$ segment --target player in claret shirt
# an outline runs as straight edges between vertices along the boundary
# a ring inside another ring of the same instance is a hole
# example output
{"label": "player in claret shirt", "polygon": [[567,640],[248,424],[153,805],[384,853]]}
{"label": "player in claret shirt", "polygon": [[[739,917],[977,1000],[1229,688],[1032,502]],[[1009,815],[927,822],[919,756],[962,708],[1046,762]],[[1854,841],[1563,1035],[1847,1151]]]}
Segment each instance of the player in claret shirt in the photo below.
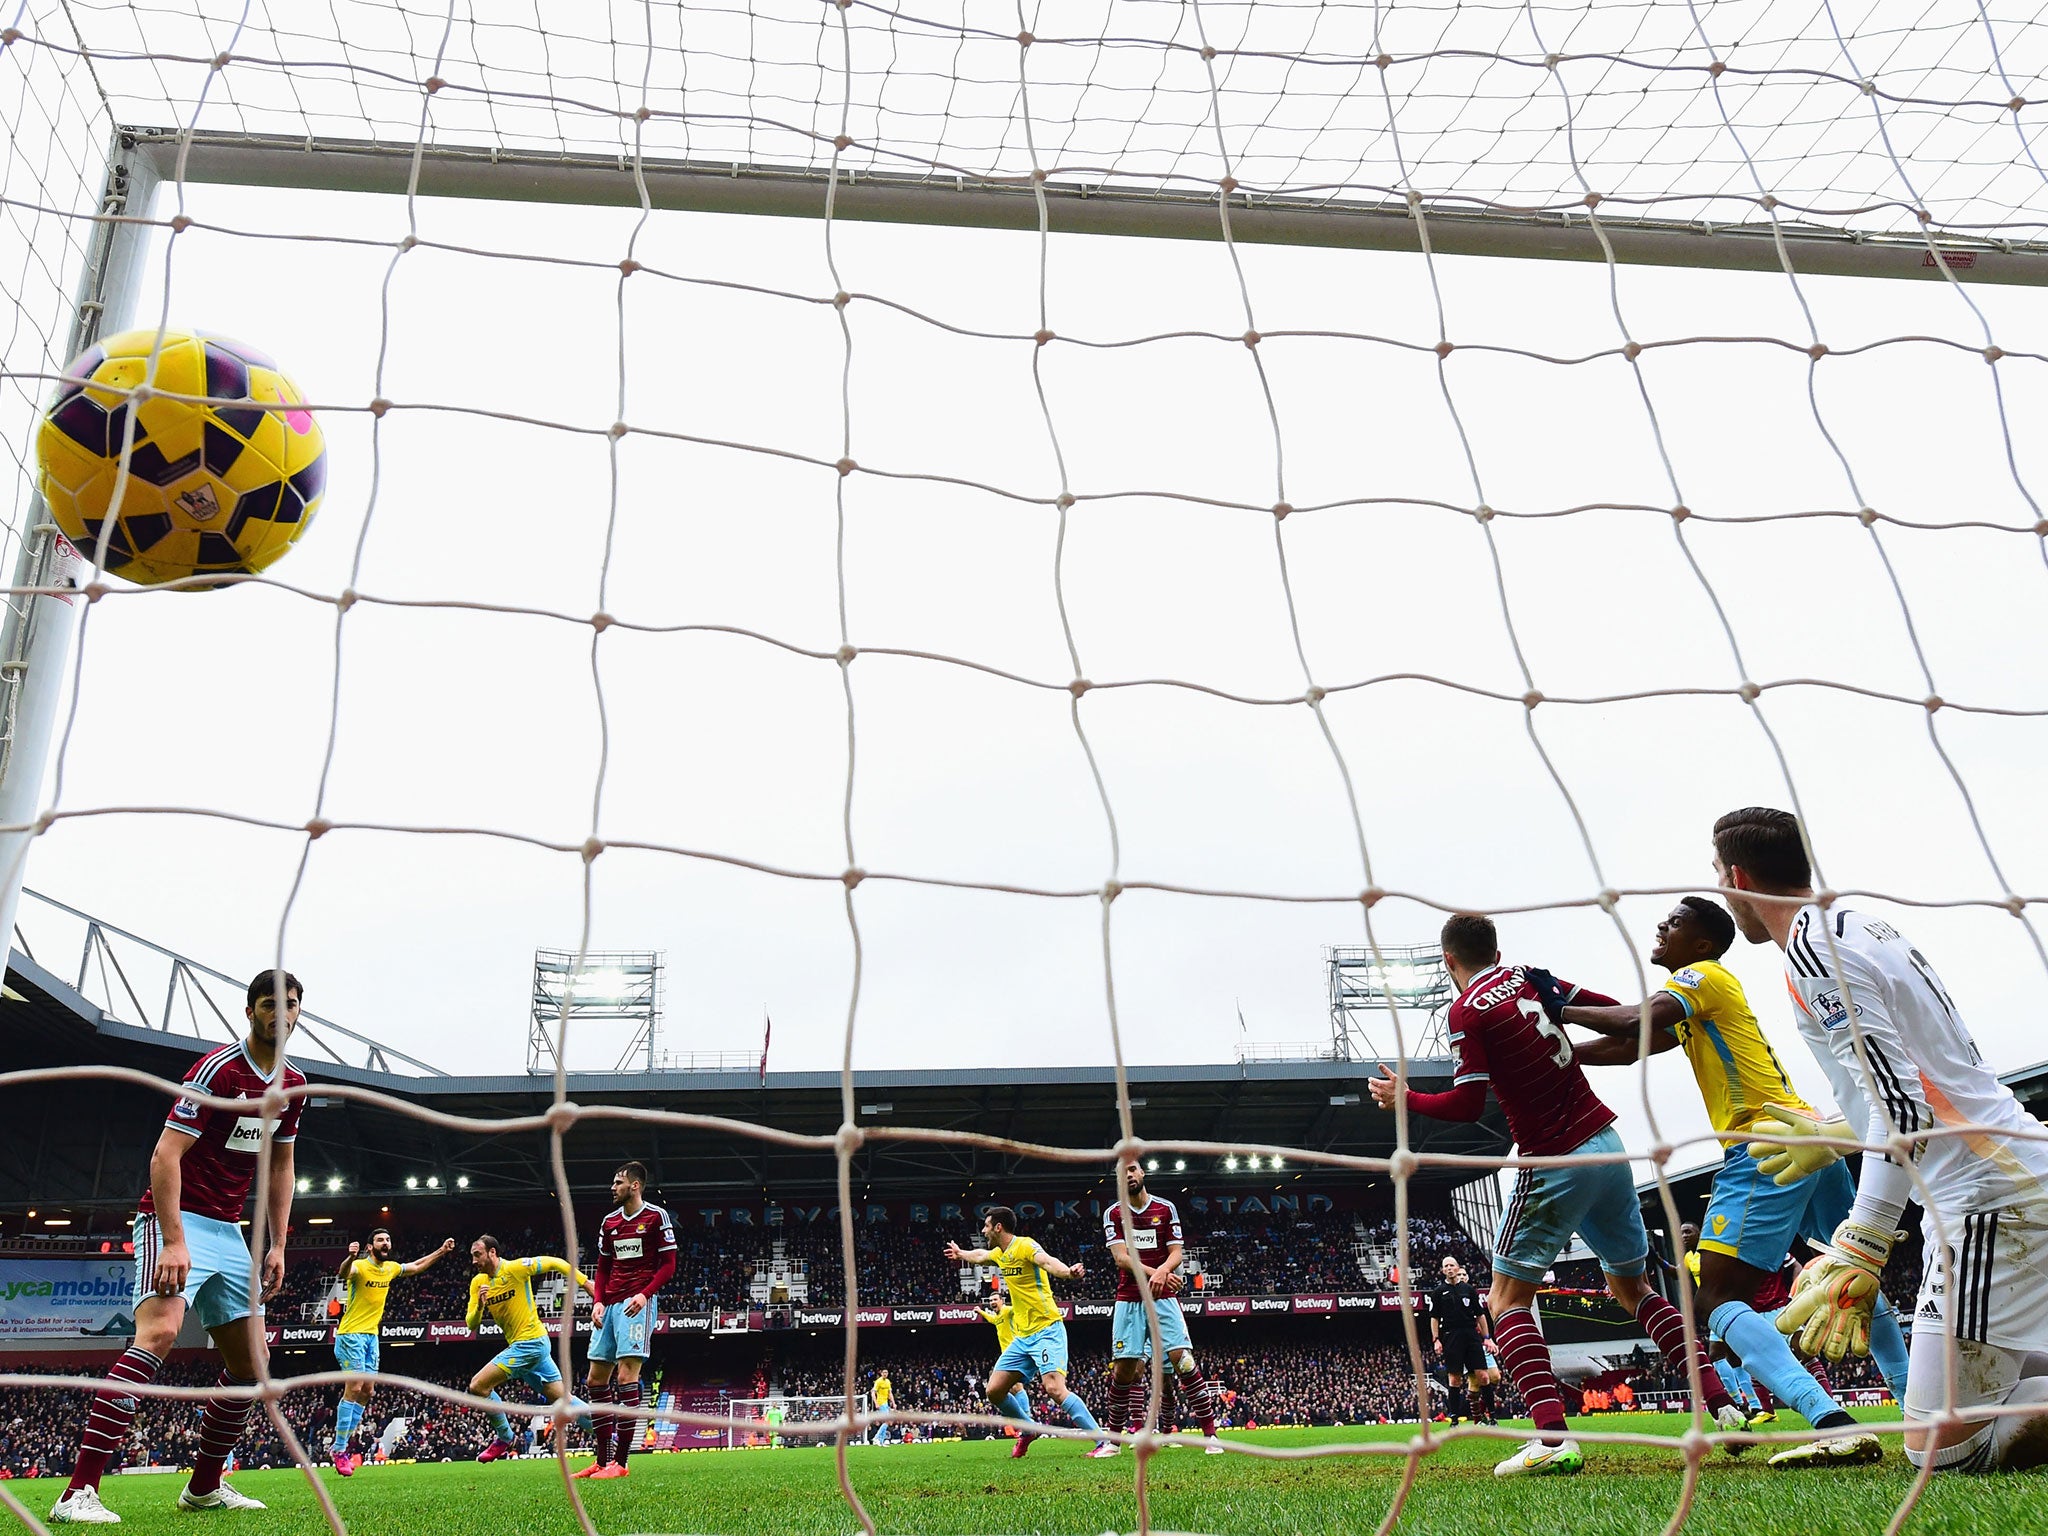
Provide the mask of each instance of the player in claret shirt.
{"label": "player in claret shirt", "polygon": [[[198,1098],[259,1100],[271,1088],[302,1089],[307,1079],[286,1061],[285,1043],[297,1021],[303,988],[287,971],[269,970],[252,979],[247,991],[247,1038],[207,1054],[189,1070],[157,1141],[134,1229],[136,1296],[134,1344],[116,1362],[90,1408],[72,1478],[49,1516],[55,1523],[119,1523],[120,1517],[101,1503],[97,1484],[125,1440],[139,1404],[131,1388],[155,1379],[191,1307],[223,1357],[218,1386],[248,1386],[267,1355],[259,1301],[250,1296],[250,1254],[239,1225],[266,1135],[272,1144],[264,1198],[267,1246],[261,1269],[261,1300],[274,1295],[284,1280],[285,1246],[294,1182],[294,1146],[304,1097],[290,1097],[274,1121],[257,1112],[213,1108]],[[224,1463],[247,1423],[253,1399],[223,1396],[205,1404],[191,1480],[177,1502],[182,1509],[261,1509],[266,1506],[223,1482]]]}
{"label": "player in claret shirt", "polygon": [[[1143,1422],[1146,1391],[1145,1364],[1151,1355],[1151,1338],[1143,1297],[1149,1289],[1158,1315],[1160,1340],[1188,1411],[1201,1424],[1209,1454],[1224,1454],[1216,1434],[1214,1390],[1197,1365],[1180,1303],[1183,1240],[1179,1214],[1172,1203],[1147,1191],[1144,1167],[1134,1158],[1121,1166],[1127,1199],[1112,1205],[1104,1215],[1104,1239],[1118,1266],[1112,1338],[1112,1362],[1106,1427],[1115,1432]],[[1095,1458],[1115,1457],[1122,1448],[1114,1441],[1104,1441],[1087,1454]]]}
{"label": "player in claret shirt", "polygon": [[[1617,1161],[1522,1169],[1497,1231],[1487,1306],[1502,1365],[1526,1403],[1540,1434],[1494,1468],[1497,1476],[1579,1472],[1584,1462],[1578,1445],[1567,1437],[1563,1399],[1531,1307],[1544,1275],[1576,1232],[1599,1258],[1612,1296],[1636,1317],[1677,1375],[1696,1364],[1710,1414],[1722,1429],[1743,1430],[1747,1423],[1697,1345],[1688,1358],[1681,1315],[1645,1279],[1649,1246],[1628,1162]],[[1409,1111],[1441,1119],[1476,1121],[1484,1110],[1489,1085],[1498,1098],[1519,1151],[1526,1156],[1607,1155],[1623,1152],[1611,1110],[1591,1091],[1564,1029],[1547,1016],[1539,989],[1572,1004],[1614,1007],[1614,1000],[1558,981],[1545,973],[1501,964],[1494,924],[1482,915],[1454,915],[1441,929],[1446,968],[1461,990],[1448,1015],[1448,1032],[1459,1059],[1451,1091],[1433,1094],[1406,1091]],[[1390,1068],[1370,1084],[1375,1103],[1392,1110],[1402,1090]]]}
{"label": "player in claret shirt", "polygon": [[[673,1275],[678,1262],[673,1220],[664,1208],[643,1199],[649,1170],[634,1160],[617,1169],[611,1187],[617,1207],[602,1220],[598,1236],[589,1366],[590,1402],[640,1406],[640,1377],[657,1324],[659,1291]],[[630,1447],[641,1431],[641,1420],[606,1416],[598,1421],[595,1463],[571,1475],[582,1479],[627,1477]]]}

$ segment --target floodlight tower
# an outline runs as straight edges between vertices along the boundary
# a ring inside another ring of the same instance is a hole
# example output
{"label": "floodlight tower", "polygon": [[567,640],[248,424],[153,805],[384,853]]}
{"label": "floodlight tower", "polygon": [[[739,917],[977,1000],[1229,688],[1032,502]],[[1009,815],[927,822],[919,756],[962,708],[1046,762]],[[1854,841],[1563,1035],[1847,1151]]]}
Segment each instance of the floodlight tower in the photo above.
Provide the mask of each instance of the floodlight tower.
{"label": "floodlight tower", "polygon": [[1363,947],[1330,947],[1325,950],[1332,1035],[1332,1056],[1340,1060],[1393,1060],[1395,1040],[1391,1016],[1398,1007],[1408,1055],[1412,1058],[1443,1057],[1450,1054],[1445,1018],[1456,993],[1440,945],[1381,946],[1376,950]]}
{"label": "floodlight tower", "polygon": [[562,1062],[557,1048],[564,1017],[569,1025],[568,1039],[585,1038],[585,1026],[623,1024],[631,1027],[627,1042],[612,1071],[653,1070],[664,956],[661,952],[583,952],[543,949],[535,951],[527,1069],[532,1074],[552,1074]]}

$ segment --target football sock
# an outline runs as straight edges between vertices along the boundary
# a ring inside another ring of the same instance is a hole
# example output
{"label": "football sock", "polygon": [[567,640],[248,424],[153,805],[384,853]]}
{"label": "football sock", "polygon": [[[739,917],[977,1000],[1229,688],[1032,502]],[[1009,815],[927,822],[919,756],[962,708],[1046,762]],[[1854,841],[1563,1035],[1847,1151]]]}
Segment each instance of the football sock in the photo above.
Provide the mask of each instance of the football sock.
{"label": "football sock", "polygon": [[[512,1443],[514,1437],[507,1417],[501,1409],[490,1411],[489,1416],[497,1437],[501,1441],[508,1444]],[[492,1402],[503,1404],[499,1394],[494,1390],[487,1395]]]}
{"label": "football sock", "polygon": [[1463,1385],[1453,1385],[1448,1389],[1447,1416],[1452,1419],[1469,1416],[1469,1402],[1467,1390]]}
{"label": "football sock", "polygon": [[1556,1444],[1565,1432],[1566,1424],[1562,1395],[1553,1368],[1550,1353],[1528,1307],[1510,1309],[1495,1320],[1494,1335],[1502,1365],[1522,1398],[1536,1427],[1548,1444]]}
{"label": "football sock", "polygon": [[344,1396],[337,1405],[333,1452],[337,1456],[347,1453],[352,1438],[364,1415],[363,1405],[350,1398]]}
{"label": "football sock", "polygon": [[1482,1384],[1480,1390],[1483,1413],[1488,1418],[1497,1418],[1497,1388],[1495,1383],[1489,1381]]}
{"label": "football sock", "polygon": [[1066,1415],[1078,1428],[1091,1433],[1100,1433],[1100,1427],[1086,1404],[1077,1393],[1069,1391],[1059,1405]]}
{"label": "football sock", "polygon": [[1029,1398],[1022,1388],[1013,1388],[1008,1400],[1010,1407],[1010,1416],[1029,1421],[1032,1416]]}
{"label": "football sock", "polygon": [[[249,1398],[214,1398],[206,1402],[201,1419],[198,1450],[195,1456],[189,1491],[195,1494],[205,1494],[218,1488],[227,1458],[245,1430],[254,1404]],[[247,1386],[251,1382],[222,1368],[216,1386]]]}
{"label": "football sock", "polygon": [[[1896,1402],[1903,1404],[1908,1375],[1908,1348],[1895,1311],[1888,1300],[1880,1293],[1870,1325],[1869,1350]],[[2000,1424],[2018,1422],[2009,1418],[1995,1421]]]}
{"label": "football sock", "polygon": [[1775,1412],[1776,1400],[1763,1382],[1755,1379],[1752,1372],[1751,1384],[1753,1393],[1760,1412]]}
{"label": "football sock", "polygon": [[1716,1308],[1710,1321],[1713,1329],[1739,1357],[1754,1380],[1769,1387],[1774,1395],[1819,1428],[1824,1417],[1841,1410],[1822,1385],[1793,1355],[1789,1342],[1769,1316],[1761,1315],[1743,1301],[1728,1301]]}
{"label": "football sock", "polygon": [[[622,1466],[627,1460],[632,1447],[642,1431],[642,1420],[623,1418],[617,1421],[614,1433],[615,1458]],[[627,1407],[637,1408],[642,1400],[641,1384],[637,1381],[613,1384],[613,1400]]]}
{"label": "football sock", "polygon": [[1206,1436],[1214,1437],[1216,1431],[1213,1389],[1198,1367],[1190,1361],[1189,1367],[1176,1373],[1181,1395]]}
{"label": "football sock", "polygon": [[130,1346],[107,1372],[107,1384],[95,1394],[81,1439],[77,1461],[66,1492],[85,1487],[96,1488],[107,1464],[125,1439],[140,1402],[128,1390],[129,1385],[150,1383],[161,1368],[163,1360],[146,1350]]}
{"label": "football sock", "polygon": [[[609,1415],[601,1415],[596,1418],[593,1438],[597,1465],[608,1465],[614,1458],[614,1436],[619,1426],[618,1421]],[[595,1403],[607,1403],[616,1401],[614,1385],[608,1382],[589,1384],[590,1399]]]}
{"label": "football sock", "polygon": [[1146,1417],[1149,1383],[1145,1375],[1141,1373],[1136,1379],[1120,1388],[1113,1384],[1110,1389],[1113,1394],[1122,1391],[1126,1423],[1134,1430],[1142,1428]]}
{"label": "football sock", "polygon": [[1104,1427],[1112,1433],[1125,1432],[1129,1425],[1129,1401],[1125,1384],[1111,1377],[1107,1389],[1107,1403],[1104,1419]]}
{"label": "football sock", "polygon": [[[1678,1309],[1653,1291],[1644,1295],[1636,1311],[1636,1318],[1662,1353],[1671,1372],[1682,1377],[1687,1372],[1689,1363],[1697,1363],[1707,1412],[1712,1415],[1731,1402],[1730,1392],[1718,1374],[1710,1368],[1703,1340],[1696,1340],[1688,1354],[1683,1317]],[[1730,1348],[1737,1347],[1729,1339]]]}

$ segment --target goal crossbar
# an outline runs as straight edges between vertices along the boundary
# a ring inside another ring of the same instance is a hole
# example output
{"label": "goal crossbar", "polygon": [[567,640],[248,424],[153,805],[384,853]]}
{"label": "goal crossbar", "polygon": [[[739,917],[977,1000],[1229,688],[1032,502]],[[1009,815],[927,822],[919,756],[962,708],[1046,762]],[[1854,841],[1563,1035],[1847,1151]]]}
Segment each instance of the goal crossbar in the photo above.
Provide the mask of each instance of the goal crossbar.
{"label": "goal crossbar", "polygon": [[[642,184],[656,209],[815,218],[823,215],[832,171],[803,167],[607,155],[519,152],[484,146],[421,145],[336,138],[194,133],[186,144],[175,130],[129,127],[118,130],[122,150],[165,180],[401,195],[413,184],[425,196],[600,206],[639,206]],[[2048,285],[2048,243],[1993,240],[1950,234],[1878,235],[1782,221],[1775,235],[1769,223],[1721,224],[1600,213],[1598,230],[1584,211],[1506,212],[1422,203],[1431,248],[1438,253],[1599,262],[1608,258],[1634,264],[1777,272],[1787,258],[1801,274],[1939,279],[1938,257],[1962,281]],[[835,219],[1036,231],[1039,207],[1029,180],[840,171],[832,208]],[[1230,236],[1251,243],[1414,252],[1422,245],[1417,216],[1397,200],[1375,202],[1237,191],[1230,194]],[[1042,185],[1051,232],[1220,241],[1219,192],[1048,182]]]}

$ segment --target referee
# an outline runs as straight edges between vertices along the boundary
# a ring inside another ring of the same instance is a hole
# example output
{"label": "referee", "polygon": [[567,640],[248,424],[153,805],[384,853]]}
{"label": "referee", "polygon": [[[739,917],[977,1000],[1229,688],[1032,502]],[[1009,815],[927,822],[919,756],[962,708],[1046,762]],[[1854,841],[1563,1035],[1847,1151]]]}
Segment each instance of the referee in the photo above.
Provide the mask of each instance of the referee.
{"label": "referee", "polygon": [[1449,1388],[1447,1414],[1452,1423],[1472,1419],[1466,1384],[1468,1377],[1487,1369],[1482,1340],[1488,1323],[1481,1298],[1455,1256],[1445,1255],[1441,1262],[1442,1283],[1429,1294],[1430,1320],[1435,1349],[1444,1366]]}

